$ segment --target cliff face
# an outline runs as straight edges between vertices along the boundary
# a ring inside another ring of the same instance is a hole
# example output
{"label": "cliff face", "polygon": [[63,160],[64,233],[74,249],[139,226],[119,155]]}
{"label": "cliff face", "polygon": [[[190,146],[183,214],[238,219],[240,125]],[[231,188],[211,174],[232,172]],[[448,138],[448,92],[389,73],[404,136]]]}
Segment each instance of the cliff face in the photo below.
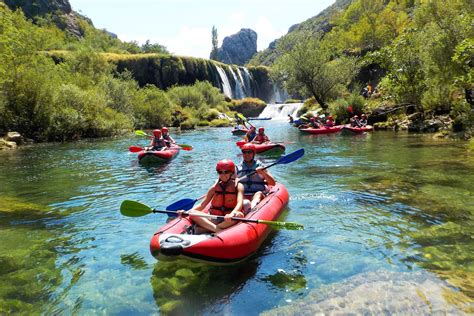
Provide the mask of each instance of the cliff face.
{"label": "cliff face", "polygon": [[64,30],[77,37],[83,37],[83,32],[78,23],[78,19],[85,19],[92,25],[91,21],[73,11],[68,0],[4,0],[5,4],[11,9],[14,10],[21,9],[27,18],[34,21],[39,17],[43,17],[49,15],[54,23],[62,30]]}
{"label": "cliff face", "polygon": [[257,51],[257,33],[250,29],[242,29],[237,33],[232,35],[224,38],[222,47],[218,48],[217,56],[218,60],[224,63],[229,64],[244,65],[254,56]]}

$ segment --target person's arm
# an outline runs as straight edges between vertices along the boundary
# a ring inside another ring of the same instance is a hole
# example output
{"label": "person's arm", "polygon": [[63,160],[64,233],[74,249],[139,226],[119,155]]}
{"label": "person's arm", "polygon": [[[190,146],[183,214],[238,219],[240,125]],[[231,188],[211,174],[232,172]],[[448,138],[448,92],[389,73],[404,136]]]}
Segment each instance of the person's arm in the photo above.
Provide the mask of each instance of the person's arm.
{"label": "person's arm", "polygon": [[258,167],[257,169],[256,167],[257,174],[261,177],[266,181],[267,185],[273,186],[277,183],[276,182],[273,176],[269,173],[267,169],[263,170],[263,167]]}

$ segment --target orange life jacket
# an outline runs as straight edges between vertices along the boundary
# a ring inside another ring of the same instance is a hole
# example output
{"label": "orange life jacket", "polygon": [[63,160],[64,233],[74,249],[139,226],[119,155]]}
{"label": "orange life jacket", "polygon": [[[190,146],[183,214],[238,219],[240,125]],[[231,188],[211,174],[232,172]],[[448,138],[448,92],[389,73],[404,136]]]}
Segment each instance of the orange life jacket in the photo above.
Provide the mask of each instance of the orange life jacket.
{"label": "orange life jacket", "polygon": [[210,213],[213,215],[224,215],[231,212],[237,204],[237,183],[233,180],[229,180],[225,185],[220,181],[214,185],[214,195],[212,199],[211,204]]}

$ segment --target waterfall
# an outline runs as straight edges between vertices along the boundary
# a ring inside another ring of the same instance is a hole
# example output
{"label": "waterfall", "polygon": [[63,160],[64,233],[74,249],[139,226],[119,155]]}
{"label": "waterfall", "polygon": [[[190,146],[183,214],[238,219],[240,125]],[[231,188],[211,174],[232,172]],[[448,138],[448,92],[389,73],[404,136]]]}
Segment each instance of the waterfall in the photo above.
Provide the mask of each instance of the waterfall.
{"label": "waterfall", "polygon": [[290,104],[268,104],[263,111],[259,116],[261,118],[266,118],[271,117],[272,119],[281,120],[287,120],[289,115],[293,116],[295,119],[297,111],[302,107],[303,103],[292,103]]}
{"label": "waterfall", "polygon": [[237,99],[241,99],[246,97],[242,87],[242,83],[243,83],[241,78],[237,78],[237,76],[232,67],[230,66],[228,66],[231,73],[234,79],[235,84],[234,91],[234,98]]}
{"label": "waterfall", "polygon": [[253,82],[253,78],[251,74],[249,73],[248,69],[244,67],[239,67],[238,70],[239,70],[239,74],[241,74],[240,69],[242,68],[244,73],[243,77],[244,79],[244,86],[246,91],[246,95],[248,96],[252,96],[253,97],[254,95],[252,87],[251,82]]}
{"label": "waterfall", "polygon": [[271,97],[271,102],[274,103],[282,103],[286,101],[289,97],[288,93],[284,90],[280,89],[277,85],[273,85],[273,93]]}
{"label": "waterfall", "polygon": [[218,65],[216,65],[216,68],[220,77],[222,84],[222,88],[223,92],[227,97],[232,98],[233,96],[232,92],[232,88],[230,84],[226,74],[224,70]]}

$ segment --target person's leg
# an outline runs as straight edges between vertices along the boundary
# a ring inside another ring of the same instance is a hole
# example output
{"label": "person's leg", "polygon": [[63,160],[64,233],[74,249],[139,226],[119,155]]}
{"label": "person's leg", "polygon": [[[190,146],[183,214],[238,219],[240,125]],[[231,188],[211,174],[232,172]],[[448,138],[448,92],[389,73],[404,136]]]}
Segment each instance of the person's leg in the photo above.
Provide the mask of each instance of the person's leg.
{"label": "person's leg", "polygon": [[243,202],[243,209],[244,215],[247,215],[251,210],[251,204],[250,200],[246,199],[244,199]]}
{"label": "person's leg", "polygon": [[193,216],[193,214],[202,214],[202,212],[197,211],[194,211],[190,212],[190,219],[199,226],[209,231],[214,232],[219,232],[221,229],[215,224],[211,221],[206,218],[205,218],[198,216]]}
{"label": "person's leg", "polygon": [[251,202],[251,209],[252,209],[263,199],[264,195],[261,191],[259,191],[254,194],[254,195]]}

